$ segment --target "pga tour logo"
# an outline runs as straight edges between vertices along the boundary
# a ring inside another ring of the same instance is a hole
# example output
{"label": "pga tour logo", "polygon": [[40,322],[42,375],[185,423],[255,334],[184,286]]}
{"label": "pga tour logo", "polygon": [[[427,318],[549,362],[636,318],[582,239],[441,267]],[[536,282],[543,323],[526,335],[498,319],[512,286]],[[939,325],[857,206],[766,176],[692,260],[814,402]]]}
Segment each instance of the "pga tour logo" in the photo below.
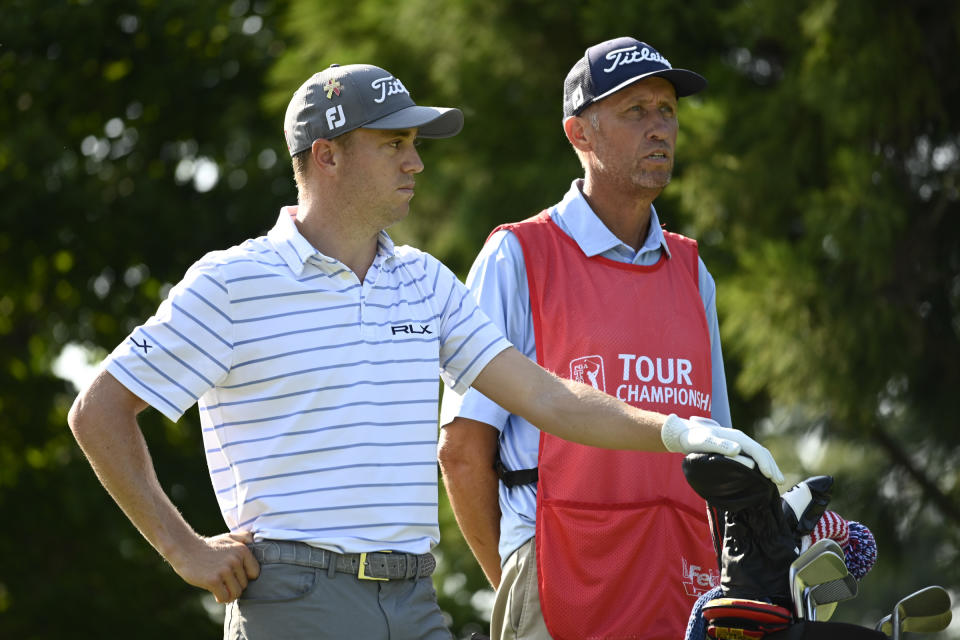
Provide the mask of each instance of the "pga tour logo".
{"label": "pga tour logo", "polygon": [[720,584],[720,574],[719,570],[712,568],[705,569],[697,565],[690,565],[686,559],[681,557],[683,576],[682,582],[687,595],[697,597],[708,591],[714,587]]}
{"label": "pga tour logo", "polygon": [[570,379],[593,386],[596,389],[606,392],[603,358],[599,355],[583,356],[570,362]]}

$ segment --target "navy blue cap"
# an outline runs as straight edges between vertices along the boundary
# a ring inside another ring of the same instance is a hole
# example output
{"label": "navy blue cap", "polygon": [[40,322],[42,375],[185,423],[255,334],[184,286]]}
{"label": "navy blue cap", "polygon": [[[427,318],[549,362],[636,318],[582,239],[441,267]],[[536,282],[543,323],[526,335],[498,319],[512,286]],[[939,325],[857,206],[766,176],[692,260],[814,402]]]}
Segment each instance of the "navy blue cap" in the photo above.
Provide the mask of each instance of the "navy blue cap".
{"label": "navy blue cap", "polygon": [[620,37],[589,47],[582,58],[575,63],[565,79],[563,112],[565,117],[579,115],[587,106],[645,78],[652,77],[663,77],[675,86],[677,97],[689,96],[702,90],[707,84],[707,80],[695,72],[684,69],[674,69],[668,60],[650,45],[630,37]]}

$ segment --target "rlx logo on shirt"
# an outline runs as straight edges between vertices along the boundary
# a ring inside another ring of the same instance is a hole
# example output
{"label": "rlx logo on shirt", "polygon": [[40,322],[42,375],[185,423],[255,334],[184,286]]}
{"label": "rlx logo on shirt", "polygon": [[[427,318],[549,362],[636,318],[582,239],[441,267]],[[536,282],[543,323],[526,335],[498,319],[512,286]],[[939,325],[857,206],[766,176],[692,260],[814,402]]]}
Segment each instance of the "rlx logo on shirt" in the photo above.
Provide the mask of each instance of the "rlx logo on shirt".
{"label": "rlx logo on shirt", "polygon": [[410,334],[432,334],[428,325],[419,325],[418,327],[412,324],[407,324],[403,325],[395,325],[391,326],[392,335],[395,335],[399,333]]}

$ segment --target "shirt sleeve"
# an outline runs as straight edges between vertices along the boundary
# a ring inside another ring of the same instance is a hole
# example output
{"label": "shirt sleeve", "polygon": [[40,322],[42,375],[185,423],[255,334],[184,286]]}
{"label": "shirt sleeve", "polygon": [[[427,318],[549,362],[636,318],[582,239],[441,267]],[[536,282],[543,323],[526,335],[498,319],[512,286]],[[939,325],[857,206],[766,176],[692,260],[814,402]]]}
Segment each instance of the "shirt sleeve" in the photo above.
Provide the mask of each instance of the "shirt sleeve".
{"label": "shirt sleeve", "polygon": [[493,357],[512,345],[478,306],[468,290],[449,269],[435,259],[428,259],[428,271],[436,269],[434,290],[439,301],[440,335],[440,361],[441,377],[448,386],[458,393],[464,392]]}
{"label": "shirt sleeve", "polygon": [[719,325],[716,304],[716,288],[715,281],[700,258],[699,260],[699,287],[704,306],[710,339],[712,372],[712,402],[711,417],[722,426],[731,427],[732,424],[719,330]]}
{"label": "shirt sleeve", "polygon": [[228,373],[231,365],[233,332],[228,291],[215,265],[201,261],[194,265],[173,289],[154,315],[136,329],[105,359],[105,369],[132,392],[175,422],[207,391],[217,385]]}
{"label": "shirt sleeve", "polygon": [[[501,230],[492,235],[478,255],[468,275],[467,285],[478,306],[503,333],[508,340],[527,357],[536,361],[536,351],[525,266],[521,247],[512,232]],[[471,389],[462,395],[445,388],[441,410],[441,424],[447,424],[455,417],[464,417],[489,424],[502,431],[505,427],[511,414],[478,391]]]}

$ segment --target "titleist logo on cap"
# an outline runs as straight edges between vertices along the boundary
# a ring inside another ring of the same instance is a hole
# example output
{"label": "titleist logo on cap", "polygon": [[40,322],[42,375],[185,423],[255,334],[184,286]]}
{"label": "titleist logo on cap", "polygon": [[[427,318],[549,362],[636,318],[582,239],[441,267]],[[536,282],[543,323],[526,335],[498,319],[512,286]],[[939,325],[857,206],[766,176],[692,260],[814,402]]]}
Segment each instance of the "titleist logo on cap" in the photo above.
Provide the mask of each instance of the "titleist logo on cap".
{"label": "titleist logo on cap", "polygon": [[382,77],[375,80],[370,84],[373,89],[380,89],[381,93],[379,98],[375,98],[374,102],[380,104],[389,96],[403,93],[409,95],[409,93],[400,80],[391,75],[391,76]]}
{"label": "titleist logo on cap", "polygon": [[610,66],[603,69],[604,73],[609,73],[618,67],[640,62],[645,61],[650,61],[660,63],[671,69],[672,67],[671,63],[657,51],[647,47],[644,47],[638,51],[636,46],[633,46],[614,50],[607,53],[604,58],[613,62]]}

